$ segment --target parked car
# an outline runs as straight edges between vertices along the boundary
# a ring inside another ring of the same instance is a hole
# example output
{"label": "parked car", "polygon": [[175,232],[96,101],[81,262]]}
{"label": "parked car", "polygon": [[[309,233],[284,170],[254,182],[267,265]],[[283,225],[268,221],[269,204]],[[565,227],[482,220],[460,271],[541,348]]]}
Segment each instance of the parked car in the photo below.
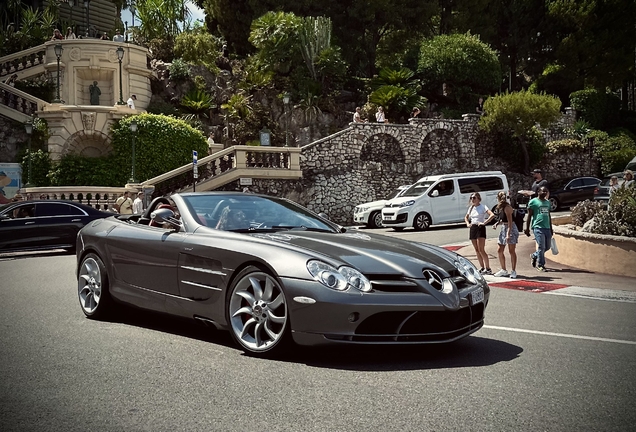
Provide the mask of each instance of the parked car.
{"label": "parked car", "polygon": [[402,185],[397,188],[387,199],[361,204],[354,208],[354,224],[365,225],[369,228],[375,228],[382,227],[382,216],[381,211],[382,209],[390,199],[400,196],[400,194],[410,187],[410,185]]}
{"label": "parked car", "polygon": [[548,183],[547,187],[550,192],[549,198],[550,204],[550,211],[555,211],[562,207],[568,207],[576,204],[581,201],[590,200],[594,199],[594,191],[601,181],[601,180],[595,177],[571,177],[554,180]]}
{"label": "parked car", "polygon": [[636,157],[635,157],[626,165],[625,170],[630,170],[634,172],[636,172]]}
{"label": "parked car", "polygon": [[40,250],[61,249],[74,250],[78,231],[88,223],[94,220],[108,217],[114,214],[97,210],[87,205],[69,201],[53,200],[36,200],[34,201],[20,201],[4,205],[0,209],[0,252],[11,252],[29,250]]}
{"label": "parked car", "polygon": [[119,216],[91,222],[79,232],[77,242],[77,268],[79,304],[88,318],[103,318],[113,311],[117,302],[197,320],[228,330],[239,346],[248,353],[265,356],[285,349],[291,341],[304,345],[344,344],[417,344],[449,342],[468,336],[483,326],[485,309],[489,299],[489,287],[473,264],[461,256],[439,247],[357,231],[351,232],[288,200],[263,195],[232,192],[177,193],[168,198],[155,198],[143,215]]}
{"label": "parked car", "polygon": [[619,186],[623,183],[623,172],[618,172],[609,175],[603,178],[598,186],[594,190],[593,195],[593,199],[599,202],[605,206],[607,206],[609,202],[610,194],[610,183],[611,177],[615,176],[618,178],[618,182]]}
{"label": "parked car", "polygon": [[464,218],[469,207],[469,198],[472,193],[479,192],[483,203],[492,209],[497,203],[497,193],[503,191],[508,194],[509,188],[506,176],[500,171],[449,174],[423,177],[405,191],[398,197],[389,201],[382,210],[382,221],[385,226],[389,226],[398,231],[411,226],[416,230],[426,230],[433,224],[461,222]]}

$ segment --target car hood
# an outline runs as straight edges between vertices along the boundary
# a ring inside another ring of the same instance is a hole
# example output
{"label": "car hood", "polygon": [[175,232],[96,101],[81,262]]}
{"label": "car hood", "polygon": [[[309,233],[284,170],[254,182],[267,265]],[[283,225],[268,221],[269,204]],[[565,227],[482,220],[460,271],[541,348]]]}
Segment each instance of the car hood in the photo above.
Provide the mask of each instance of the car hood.
{"label": "car hood", "polygon": [[390,200],[386,202],[386,205],[392,205],[401,204],[410,201],[412,201],[419,198],[421,195],[419,196],[413,196],[397,197]]}
{"label": "car hood", "polygon": [[375,201],[362,204],[361,204],[355,207],[372,207],[370,208],[377,207],[384,207],[384,205],[389,201],[385,200],[378,200],[380,201]]}
{"label": "car hood", "polygon": [[331,259],[332,261],[350,265],[365,274],[402,274],[415,278],[422,278],[422,268],[433,268],[442,269],[449,273],[455,270],[454,260],[455,254],[438,247],[421,243],[410,242],[386,236],[351,231],[346,233],[324,233],[305,231],[286,231],[281,233],[251,234],[252,236],[302,249],[319,259],[321,255]]}

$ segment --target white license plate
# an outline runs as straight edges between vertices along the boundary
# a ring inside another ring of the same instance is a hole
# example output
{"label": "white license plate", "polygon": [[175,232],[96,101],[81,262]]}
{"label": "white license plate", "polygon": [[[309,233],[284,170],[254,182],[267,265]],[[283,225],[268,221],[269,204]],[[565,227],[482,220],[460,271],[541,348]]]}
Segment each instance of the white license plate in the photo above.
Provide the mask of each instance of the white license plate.
{"label": "white license plate", "polygon": [[479,288],[471,293],[470,296],[471,301],[471,305],[474,305],[483,302],[484,298],[484,293],[483,288]]}

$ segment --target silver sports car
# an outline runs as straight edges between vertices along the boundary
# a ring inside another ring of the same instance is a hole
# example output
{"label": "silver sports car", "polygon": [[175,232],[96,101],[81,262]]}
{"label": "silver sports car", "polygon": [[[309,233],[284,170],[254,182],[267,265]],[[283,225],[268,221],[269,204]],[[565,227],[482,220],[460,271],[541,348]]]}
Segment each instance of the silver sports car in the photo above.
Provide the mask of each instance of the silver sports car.
{"label": "silver sports car", "polygon": [[251,354],[263,356],[282,351],[294,342],[303,345],[340,344],[417,344],[450,342],[467,336],[482,327],[490,292],[488,285],[471,262],[459,255],[439,247],[382,236],[347,230],[288,200],[261,195],[235,192],[179,193],[168,198],[156,198],[142,215],[116,216],[91,222],[80,231],[77,238],[77,269],[79,302],[84,313],[91,318],[105,318],[120,303],[198,320],[229,330],[242,349]]}

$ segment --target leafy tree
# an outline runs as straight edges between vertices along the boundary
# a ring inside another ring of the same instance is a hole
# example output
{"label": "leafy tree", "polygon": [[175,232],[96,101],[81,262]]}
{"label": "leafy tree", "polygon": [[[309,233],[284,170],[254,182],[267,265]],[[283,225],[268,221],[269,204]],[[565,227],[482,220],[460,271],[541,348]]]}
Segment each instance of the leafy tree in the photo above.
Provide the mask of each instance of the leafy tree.
{"label": "leafy tree", "polygon": [[181,32],[175,39],[174,52],[175,56],[180,58],[186,62],[197,65],[205,65],[209,69],[216,70],[215,62],[221,51],[223,44],[221,39],[212,35],[201,29],[195,29],[197,30]]}
{"label": "leafy tree", "polygon": [[197,5],[205,10],[206,14],[206,23],[209,30],[214,34],[219,34],[227,43],[230,50],[242,56],[252,53],[255,50],[249,41],[250,29],[252,22],[256,17],[260,16],[269,10],[281,10],[277,7],[267,8],[259,2],[252,0],[196,0]]}
{"label": "leafy tree", "polygon": [[442,35],[423,41],[421,47],[418,72],[425,84],[426,93],[432,96],[440,93],[444,85],[446,89],[446,95],[450,96],[457,103],[461,103],[470,93],[487,94],[498,89],[501,78],[501,71],[496,52],[476,36],[468,34],[454,34],[452,35]]}
{"label": "leafy tree", "polygon": [[581,118],[588,122],[593,129],[608,130],[617,125],[619,118],[620,101],[616,95],[593,89],[587,89],[574,92],[570,95],[571,106],[580,114]]}
{"label": "leafy tree", "polygon": [[408,114],[411,108],[415,106],[424,106],[426,103],[426,99],[419,95],[420,86],[414,78],[414,72],[406,68],[402,68],[397,70],[385,68],[380,70],[379,75],[371,81],[371,86],[374,90],[369,97],[370,102],[386,108],[387,115],[395,119]]}
{"label": "leafy tree", "polygon": [[558,98],[543,94],[537,94],[527,91],[507,93],[488,98],[483,105],[486,115],[481,117],[479,124],[486,132],[509,131],[519,144],[523,158],[523,169],[525,173],[529,173],[530,157],[528,142],[532,130],[537,123],[544,129],[559,118],[561,104]]}
{"label": "leafy tree", "polygon": [[303,20],[292,13],[276,12],[268,12],[252,22],[249,40],[258,50],[258,57],[263,67],[285,74],[288,74],[293,64],[298,62],[301,55],[298,40],[299,30],[303,24]]}
{"label": "leafy tree", "polygon": [[180,33],[184,22],[190,17],[190,13],[187,7],[188,0],[136,0],[136,12],[141,23],[136,30],[136,35],[140,37],[141,41],[146,43],[153,39],[166,39],[173,40]]}
{"label": "leafy tree", "polygon": [[212,96],[203,90],[193,89],[184,96],[181,101],[181,106],[184,111],[193,116],[199,118],[202,116],[207,117],[211,108],[215,107],[214,100]]}
{"label": "leafy tree", "polygon": [[31,167],[32,171],[31,176],[31,183],[37,187],[45,187],[50,185],[50,181],[47,175],[51,166],[51,161],[48,152],[39,149],[30,153],[27,151],[22,159],[22,183],[27,184],[29,177],[29,158],[31,158]]}
{"label": "leafy tree", "polygon": [[636,156],[636,141],[634,135],[622,129],[618,129],[609,134],[605,131],[593,130],[589,132],[586,138],[590,138],[594,140],[594,150],[596,157],[600,159],[601,163],[601,170],[604,175],[623,170],[632,158]]}

